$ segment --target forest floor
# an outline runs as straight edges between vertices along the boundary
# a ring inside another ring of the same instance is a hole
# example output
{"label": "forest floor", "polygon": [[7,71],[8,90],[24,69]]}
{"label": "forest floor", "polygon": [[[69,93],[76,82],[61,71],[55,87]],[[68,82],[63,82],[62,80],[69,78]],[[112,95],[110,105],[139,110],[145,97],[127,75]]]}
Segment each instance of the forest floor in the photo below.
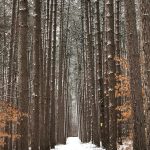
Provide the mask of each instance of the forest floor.
{"label": "forest floor", "polygon": [[94,145],[95,144],[89,143],[81,143],[80,139],[77,137],[69,137],[68,139],[67,137],[66,145],[56,145],[54,150],[104,150],[106,149],[99,148]]}
{"label": "forest floor", "polygon": [[[56,148],[51,150],[106,150],[104,149],[99,147],[95,147],[97,146],[91,143],[82,143],[78,137],[69,137],[68,139],[67,137],[66,145],[57,145],[54,147]],[[119,146],[118,145],[118,150],[132,150],[132,142],[130,141],[125,141],[123,145]]]}

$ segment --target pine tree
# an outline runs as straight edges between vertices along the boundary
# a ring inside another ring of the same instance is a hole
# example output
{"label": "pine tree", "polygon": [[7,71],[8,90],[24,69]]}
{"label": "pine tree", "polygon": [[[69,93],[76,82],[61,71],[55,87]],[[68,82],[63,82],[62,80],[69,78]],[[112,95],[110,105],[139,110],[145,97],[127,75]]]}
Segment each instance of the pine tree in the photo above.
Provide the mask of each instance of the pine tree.
{"label": "pine tree", "polygon": [[63,76],[64,56],[65,52],[64,45],[65,40],[64,37],[64,0],[61,0],[60,17],[60,37],[59,41],[60,42],[59,51],[59,69],[58,86],[58,113],[57,130],[57,143],[62,144],[66,143],[65,142],[65,121],[64,123],[65,116],[64,107],[65,105],[63,97]]}
{"label": "pine tree", "polygon": [[56,106],[56,99],[55,95],[56,91],[55,84],[56,83],[55,80],[56,77],[55,76],[56,72],[55,74],[56,66],[56,36],[57,20],[57,0],[55,0],[54,7],[54,17],[53,32],[53,44],[52,59],[52,87],[51,102],[51,127],[50,134],[51,132],[50,136],[51,134],[50,140],[51,138],[51,148],[55,148],[54,147],[56,143],[56,135],[55,131],[56,133],[55,127],[56,129],[56,114],[55,116],[56,112],[55,108]]}
{"label": "pine tree", "polygon": [[150,149],[150,133],[149,135],[150,125],[149,121],[150,115],[149,109],[150,107],[150,89],[149,91],[150,87],[150,24],[149,26],[150,20],[150,11],[149,13],[150,5],[150,1],[146,1],[140,0],[140,12],[141,18],[142,30],[141,34],[142,32],[142,50],[144,51],[145,57],[145,66],[147,87],[148,92],[147,95],[147,109],[148,107],[147,113],[146,120],[147,118],[146,124],[147,122],[147,141],[148,141],[147,145],[148,145],[147,149]]}
{"label": "pine tree", "polygon": [[[28,112],[28,107],[29,103],[28,98],[28,78],[27,61],[27,43],[28,27],[27,23],[28,13],[28,1],[26,0],[20,0],[19,19],[19,32],[18,53],[18,97],[21,111],[27,114]],[[19,128],[21,137],[20,142],[20,149],[23,150],[28,150],[28,119],[27,117],[23,117],[20,123],[20,127]]]}
{"label": "pine tree", "polygon": [[106,21],[107,25],[106,32],[106,43],[107,41],[106,48],[107,52],[108,66],[108,86],[109,104],[109,150],[117,150],[117,144],[116,146],[117,136],[117,126],[116,109],[115,91],[115,59],[114,61],[115,55],[115,51],[114,34],[114,7],[113,0],[107,0],[106,3]]}
{"label": "pine tree", "polygon": [[136,23],[135,3],[135,1],[133,0],[126,0],[125,2],[124,0],[125,6],[125,14],[126,22],[125,24],[126,28],[127,44],[127,48],[129,52],[129,56],[130,76],[131,95],[132,106],[133,112],[133,149],[136,150],[142,150],[140,149],[146,150],[145,134],[144,115],[142,96],[142,85],[141,81],[140,64],[140,54],[138,44],[138,39]]}
{"label": "pine tree", "polygon": [[32,145],[31,145],[33,150],[34,150],[38,149],[39,145],[39,108],[40,110],[39,102],[39,98],[40,92],[39,94],[40,89],[39,80],[40,79],[39,76],[40,70],[39,72],[40,67],[39,69],[40,64],[39,59],[41,47],[40,45],[41,43],[41,24],[41,1],[39,0],[40,1],[35,0],[34,3],[34,19],[33,40],[33,92],[32,97],[34,105],[33,114],[33,126],[32,141]]}

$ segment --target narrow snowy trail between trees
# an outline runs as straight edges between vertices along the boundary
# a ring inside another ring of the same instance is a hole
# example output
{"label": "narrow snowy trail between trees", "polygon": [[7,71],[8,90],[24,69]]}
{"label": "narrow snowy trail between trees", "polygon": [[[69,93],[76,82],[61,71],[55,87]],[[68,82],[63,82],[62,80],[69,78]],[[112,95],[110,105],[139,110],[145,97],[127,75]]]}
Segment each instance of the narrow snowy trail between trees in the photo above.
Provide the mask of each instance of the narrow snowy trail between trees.
{"label": "narrow snowy trail between trees", "polygon": [[56,145],[54,150],[104,150],[106,149],[96,147],[94,144],[90,143],[82,143],[78,137],[69,137],[68,139],[67,137],[66,145]]}

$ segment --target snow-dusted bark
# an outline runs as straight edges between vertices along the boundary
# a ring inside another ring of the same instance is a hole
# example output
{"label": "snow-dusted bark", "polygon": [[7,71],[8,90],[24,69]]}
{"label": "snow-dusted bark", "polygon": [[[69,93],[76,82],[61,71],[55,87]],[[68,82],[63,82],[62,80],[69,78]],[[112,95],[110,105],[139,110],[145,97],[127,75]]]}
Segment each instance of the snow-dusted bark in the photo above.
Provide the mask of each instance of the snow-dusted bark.
{"label": "snow-dusted bark", "polygon": [[116,150],[117,148],[116,142],[117,140],[117,124],[116,107],[115,90],[115,59],[114,61],[115,55],[115,51],[114,34],[114,7],[113,0],[106,0],[106,35],[106,43],[107,56],[108,62],[108,87],[109,105],[109,150]]}
{"label": "snow-dusted bark", "polygon": [[124,0],[125,6],[125,13],[126,23],[125,21],[126,30],[127,44],[127,48],[129,52],[129,57],[128,55],[129,60],[130,72],[130,79],[131,93],[131,97],[133,113],[133,149],[136,150],[142,150],[140,149],[146,150],[145,133],[144,111],[143,107],[142,94],[142,84],[141,80],[140,63],[140,54],[138,44],[139,46],[138,39],[137,29],[136,22],[135,3],[135,1],[133,0],[126,0],[125,2]]}

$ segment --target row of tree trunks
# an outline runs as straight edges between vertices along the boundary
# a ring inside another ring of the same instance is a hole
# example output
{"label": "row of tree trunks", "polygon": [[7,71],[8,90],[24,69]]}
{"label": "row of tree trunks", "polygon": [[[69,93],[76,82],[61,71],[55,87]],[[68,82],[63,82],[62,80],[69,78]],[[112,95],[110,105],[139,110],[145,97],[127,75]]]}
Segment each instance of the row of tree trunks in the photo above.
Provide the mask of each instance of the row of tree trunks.
{"label": "row of tree trunks", "polygon": [[[120,62],[115,60],[116,58],[121,60],[121,48],[125,45],[121,45],[120,32],[121,31],[120,24],[121,1],[117,0],[115,2],[115,6],[113,0],[108,0],[104,2],[104,10],[103,31],[104,35],[101,35],[100,26],[99,11],[99,1],[95,1],[96,17],[96,43],[97,45],[93,47],[98,48],[99,61],[99,77],[98,75],[100,89],[99,98],[98,96],[100,102],[99,106],[100,116],[100,122],[94,122],[101,127],[99,131],[99,136],[102,141],[103,146],[109,149],[117,149],[117,142],[122,145],[122,126],[120,121],[116,121],[121,119],[121,115],[120,111],[116,110],[118,105],[118,107],[122,105],[122,101],[121,96],[116,97],[115,92],[115,84],[121,84],[121,82],[116,80],[116,76],[121,75],[121,69]],[[144,118],[143,102],[137,99],[139,98],[142,99],[142,85],[137,83],[136,81],[141,81],[140,66],[139,60],[140,56],[138,50],[138,45],[135,16],[135,2],[128,1],[124,3],[125,11],[126,24],[125,25],[126,29],[127,41],[127,48],[130,49],[129,52],[130,78],[132,106],[133,110],[134,126],[134,141],[138,140],[140,144],[137,147],[137,143],[134,142],[134,149],[141,149],[142,145],[145,146],[145,141],[144,120],[139,118]],[[81,5],[82,19],[85,25],[86,31],[87,38],[85,38],[85,43],[81,42],[87,49],[86,53],[83,52],[83,58],[86,57],[87,67],[85,64],[83,73],[86,74],[84,81],[84,87],[88,88],[83,88],[81,96],[80,117],[80,128],[85,127],[83,131],[81,128],[81,137],[83,141],[88,141],[90,138],[92,141],[93,132],[93,125],[90,121],[94,115],[92,111],[91,104],[93,99],[89,98],[97,91],[93,92],[95,87],[95,86],[91,80],[94,81],[94,72],[97,74],[97,66],[93,68],[94,64],[91,63],[94,62],[93,58],[93,48],[92,42],[93,36],[92,32],[93,30],[91,22],[92,18],[91,17],[92,9],[91,5],[94,2],[88,1],[81,1]],[[149,3],[144,6],[145,2],[141,2],[141,12],[143,19],[142,23],[143,31],[143,49],[148,49],[149,45],[148,33],[149,29],[148,25],[149,13],[147,12]],[[147,71],[149,73],[148,67],[149,53],[145,50],[146,64]],[[140,121],[142,125],[142,130],[136,121]],[[137,136],[137,130],[138,128],[141,132]],[[102,54],[104,54],[104,63],[102,60]],[[137,94],[133,93],[136,91],[141,91]],[[101,36],[103,37],[103,41],[101,43]],[[97,95],[94,95],[94,98],[97,98]],[[128,6],[132,4],[132,8]],[[147,80],[149,76],[147,72]],[[94,100],[93,107],[96,100]],[[99,146],[98,142],[92,142],[98,144]],[[115,14],[113,13],[115,8]],[[132,11],[132,17],[130,15]],[[103,47],[103,51],[100,49]],[[103,72],[100,70],[104,69]],[[135,63],[137,64],[133,63],[133,59]],[[134,75],[136,71],[136,76]],[[83,12],[85,13],[83,16]],[[97,82],[96,87],[97,89]],[[103,43],[103,45],[100,44]],[[88,128],[88,130],[85,129]]]}
{"label": "row of tree trunks", "polygon": [[[2,78],[1,85],[1,99],[7,101],[12,106],[18,107],[23,115],[19,124],[13,126],[13,122],[7,123],[4,130],[10,134],[10,137],[5,137],[4,150],[27,150],[30,145],[33,150],[37,150],[40,146],[40,150],[48,150],[55,147],[56,144],[65,144],[67,136],[77,136],[77,126],[80,126],[78,133],[83,142],[92,142],[98,146],[102,145],[105,148],[109,150],[117,150],[117,144],[122,144],[123,130],[132,128],[129,123],[133,123],[133,150],[150,150],[150,136],[149,132],[150,128],[149,117],[150,113],[149,109],[150,105],[150,70],[149,72],[150,62],[149,56],[150,40],[149,36],[150,28],[149,24],[150,20],[150,1],[139,0],[140,8],[140,13],[141,31],[137,34],[136,12],[134,0],[126,0],[122,3],[121,0],[107,0],[103,1],[81,0],[81,7],[77,8],[80,4],[73,1],[59,0],[34,0],[33,2],[26,0],[13,0],[11,4],[4,0],[0,4],[4,4],[2,13],[3,25],[7,27],[2,32],[2,39],[0,39],[2,49],[2,55],[0,55],[2,66],[0,66],[2,73],[0,74]],[[130,82],[130,96],[116,96],[116,84],[122,85],[121,81],[115,79],[123,74],[126,75]],[[127,101],[131,103],[133,122],[120,122],[123,118],[117,108]],[[145,69],[144,75],[141,73],[140,62],[140,49],[144,53]],[[143,90],[141,77],[147,82],[145,87],[146,91],[146,101],[143,101]],[[129,68],[124,69],[120,62],[125,56],[129,64]],[[13,134],[16,132],[21,135],[20,139],[15,142],[13,140]],[[8,7],[12,6],[12,12],[11,17],[6,16]],[[76,98],[78,116],[74,115],[76,107],[74,104]],[[7,28],[8,23],[11,22],[10,29],[10,38]],[[139,35],[141,39],[139,46]],[[33,11],[33,15],[28,13]]]}

